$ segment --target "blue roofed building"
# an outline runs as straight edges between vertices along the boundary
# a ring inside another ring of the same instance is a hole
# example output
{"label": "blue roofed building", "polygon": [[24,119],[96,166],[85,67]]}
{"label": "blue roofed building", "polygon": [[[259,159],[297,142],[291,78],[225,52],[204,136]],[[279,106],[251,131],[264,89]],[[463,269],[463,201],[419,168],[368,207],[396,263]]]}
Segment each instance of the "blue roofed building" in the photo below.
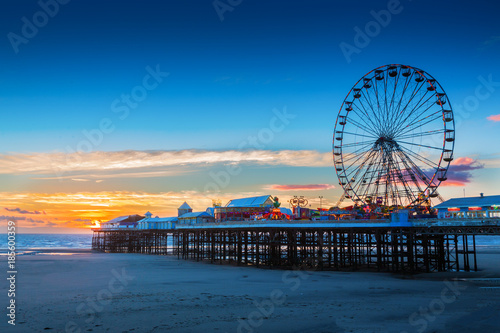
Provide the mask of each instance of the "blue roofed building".
{"label": "blue roofed building", "polygon": [[500,195],[488,196],[484,196],[481,192],[481,196],[475,197],[453,198],[437,205],[434,208],[438,210],[438,217],[443,219],[448,218],[500,218]]}
{"label": "blue roofed building", "polygon": [[157,216],[153,218],[151,213],[147,212],[145,218],[137,222],[137,229],[141,230],[152,229],[175,229],[175,225],[178,221],[178,217],[167,217],[161,218]]}
{"label": "blue roofed building", "polygon": [[238,208],[247,207],[269,207],[273,205],[273,201],[272,196],[268,195],[264,195],[266,196],[262,196],[250,197],[246,198],[234,199],[228,202],[225,207],[240,207]]}
{"label": "blue roofed building", "polygon": [[266,195],[264,196],[259,196],[235,199],[229,201],[225,207],[215,207],[214,213],[216,221],[247,221],[251,220],[256,216],[268,213],[272,209],[274,201],[271,195]]}
{"label": "blue roofed building", "polygon": [[179,217],[178,216],[179,224],[188,224],[207,223],[214,222],[214,216],[211,215],[205,211],[201,212],[194,212],[186,213]]}
{"label": "blue roofed building", "polygon": [[136,215],[132,215],[122,216],[118,217],[103,223],[101,223],[101,228],[106,229],[119,229],[136,228],[137,225],[140,220],[144,218],[145,217],[140,215],[134,214]]}

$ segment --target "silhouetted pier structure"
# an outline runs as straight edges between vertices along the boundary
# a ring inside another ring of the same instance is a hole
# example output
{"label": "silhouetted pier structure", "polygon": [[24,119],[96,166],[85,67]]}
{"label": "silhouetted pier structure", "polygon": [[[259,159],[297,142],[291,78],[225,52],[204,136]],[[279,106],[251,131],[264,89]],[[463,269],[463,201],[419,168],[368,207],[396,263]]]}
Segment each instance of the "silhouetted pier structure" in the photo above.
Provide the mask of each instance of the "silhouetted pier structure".
{"label": "silhouetted pier structure", "polygon": [[109,230],[95,229],[92,246],[94,250],[109,252],[141,253],[165,255],[176,255],[178,258],[224,264],[249,265],[260,267],[289,268],[298,267],[322,270],[349,270],[372,269],[380,271],[405,272],[421,272],[457,270],[477,270],[475,235],[500,235],[500,223],[495,218],[491,221],[469,222],[460,221],[460,226],[451,222],[432,221],[414,222],[412,226],[394,226],[387,222],[361,223],[356,221],[336,223],[320,222],[298,223],[294,221],[267,221],[267,223],[241,222],[213,224],[179,225],[173,230]]}

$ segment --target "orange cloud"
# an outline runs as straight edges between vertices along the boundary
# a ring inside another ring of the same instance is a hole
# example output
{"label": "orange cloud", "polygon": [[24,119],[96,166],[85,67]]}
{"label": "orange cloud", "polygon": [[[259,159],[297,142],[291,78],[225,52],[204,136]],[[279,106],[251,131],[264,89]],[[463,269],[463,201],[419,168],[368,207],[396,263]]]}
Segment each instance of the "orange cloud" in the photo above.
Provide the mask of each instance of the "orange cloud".
{"label": "orange cloud", "polygon": [[309,191],[326,190],[335,188],[335,186],[327,184],[319,184],[297,185],[279,185],[275,184],[268,187],[267,186],[268,189],[280,191]]}
{"label": "orange cloud", "polygon": [[484,168],[484,165],[480,163],[476,160],[472,158],[468,157],[461,157],[454,160],[450,165],[447,174],[448,180],[441,183],[441,186],[449,186],[451,187],[464,186],[472,181],[473,176],[471,172],[476,170]]}
{"label": "orange cloud", "polygon": [[486,118],[489,120],[495,122],[500,122],[500,114],[496,115],[492,115]]}
{"label": "orange cloud", "polygon": [[461,181],[450,180],[446,180],[448,181],[442,182],[440,186],[447,187],[462,187],[466,186],[466,183]]}
{"label": "orange cloud", "polygon": [[451,165],[470,165],[475,162],[476,162],[476,160],[472,158],[468,157],[460,157],[451,162]]}
{"label": "orange cloud", "polygon": [[203,211],[212,204],[212,199],[219,199],[224,205],[231,199],[248,196],[262,195],[267,193],[253,192],[234,194],[212,194],[208,196],[203,193],[192,191],[154,193],[122,191],[104,191],[98,192],[54,193],[22,193],[0,192],[0,206],[7,207],[17,206],[29,211],[45,211],[47,215],[41,214],[36,216],[36,220],[23,215],[21,209],[18,211],[14,209],[7,215],[0,215],[0,225],[5,226],[8,221],[17,220],[17,226],[27,230],[33,227],[80,228],[89,228],[101,222],[120,216],[132,214],[143,214],[149,211],[156,215],[164,217],[177,215],[177,208],[186,200],[195,211]]}

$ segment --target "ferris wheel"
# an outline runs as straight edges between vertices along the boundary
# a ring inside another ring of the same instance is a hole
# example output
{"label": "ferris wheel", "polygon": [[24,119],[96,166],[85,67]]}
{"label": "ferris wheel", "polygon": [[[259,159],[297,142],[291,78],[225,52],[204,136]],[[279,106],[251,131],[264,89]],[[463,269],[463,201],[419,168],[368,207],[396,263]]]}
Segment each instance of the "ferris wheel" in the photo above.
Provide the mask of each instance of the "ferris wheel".
{"label": "ferris wheel", "polygon": [[335,125],[333,141],[333,159],[339,183],[344,188],[344,196],[360,204],[375,203],[388,206],[418,206],[430,198],[438,196],[437,189],[440,184],[447,180],[448,167],[453,158],[455,135],[453,111],[444,89],[431,75],[421,69],[399,64],[391,64],[374,69],[361,78],[348,93],[339,111]]}

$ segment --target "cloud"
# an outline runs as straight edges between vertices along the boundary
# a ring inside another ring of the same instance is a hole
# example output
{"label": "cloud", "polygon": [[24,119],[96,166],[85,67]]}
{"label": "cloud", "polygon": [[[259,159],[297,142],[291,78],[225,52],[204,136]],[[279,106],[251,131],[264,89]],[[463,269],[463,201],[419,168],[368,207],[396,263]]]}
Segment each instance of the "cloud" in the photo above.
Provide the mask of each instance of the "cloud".
{"label": "cloud", "polygon": [[470,183],[473,177],[471,171],[485,168],[484,165],[480,163],[476,160],[472,158],[468,157],[461,157],[454,160],[450,165],[448,170],[447,175],[448,180],[442,183],[441,186],[464,186],[468,183]]}
{"label": "cloud", "polygon": [[[4,206],[4,203],[12,200],[19,201],[21,206],[31,206],[42,205],[49,210],[46,223],[51,222],[60,227],[87,228],[93,225],[93,221],[107,221],[118,216],[134,214],[143,214],[149,211],[160,217],[177,216],[177,208],[186,200],[195,211],[203,211],[208,207],[212,206],[212,199],[218,199],[224,204],[235,198],[257,196],[269,194],[262,191],[254,192],[224,193],[212,193],[193,191],[149,193],[145,192],[121,191],[101,191],[99,192],[80,192],[46,193],[27,192],[23,193],[9,192],[0,192],[0,206]],[[19,227],[29,226],[33,223],[43,223],[37,220],[27,220],[28,215],[19,217],[13,216],[1,216],[0,220],[14,220],[19,221]],[[35,215],[39,218],[46,215]]]}
{"label": "cloud", "polygon": [[0,215],[0,221],[25,221],[26,219],[26,217],[10,216]]}
{"label": "cloud", "polygon": [[276,184],[266,187],[266,188],[271,190],[284,191],[309,191],[326,190],[335,188],[335,186],[327,184],[319,184],[297,185],[281,185]]}
{"label": "cloud", "polygon": [[[88,180],[85,175],[74,175],[68,176],[67,173],[100,171],[100,174],[92,174],[88,177],[102,179],[106,177],[152,177],[168,175],[174,175],[185,172],[187,168],[192,167],[219,164],[241,164],[245,163],[276,166],[280,165],[302,167],[332,167],[331,152],[323,153],[312,150],[284,150],[278,151],[258,150],[244,151],[232,150],[220,151],[198,150],[163,151],[146,151],[126,150],[128,151],[108,152],[99,151],[88,153],[69,153],[0,154],[0,174],[50,174],[60,177],[66,177],[77,181]],[[115,175],[121,170],[134,171],[128,174]],[[167,170],[150,170],[153,168],[170,168]]]}
{"label": "cloud", "polygon": [[[11,208],[13,209],[7,208],[3,208],[6,210],[12,212],[17,212],[21,214],[42,214],[42,212],[38,211],[34,211],[32,212],[25,210],[19,209],[21,208]],[[43,212],[44,215],[46,213],[44,212]]]}
{"label": "cloud", "polygon": [[37,224],[42,223],[46,223],[46,221],[29,218],[28,218],[24,216],[12,216],[0,215],[0,221],[24,221],[27,223],[33,223]]}
{"label": "cloud", "polygon": [[26,218],[26,222],[35,223],[45,223],[46,221],[41,220],[37,220],[30,218]]}
{"label": "cloud", "polygon": [[468,166],[473,164],[476,160],[472,158],[468,157],[459,157],[461,158],[454,159],[451,163],[451,165],[458,166]]}
{"label": "cloud", "polygon": [[74,178],[74,175],[54,177],[35,177],[32,179],[46,180],[71,179],[69,180],[82,182],[95,180],[96,184],[104,181],[104,179],[96,179],[99,178],[128,178],[126,179],[135,178],[142,178],[159,177],[176,176],[188,172],[187,170],[177,171],[172,171],[164,170],[166,171],[147,172],[149,171],[139,172],[135,172],[131,173],[127,172],[116,172],[109,174],[91,174],[79,175],[76,177],[86,177],[85,179],[81,178]]}
{"label": "cloud", "polygon": [[500,114],[496,114],[498,115],[492,115],[486,118],[489,120],[495,122],[500,122]]}
{"label": "cloud", "polygon": [[483,44],[486,47],[490,47],[500,42],[500,36],[491,36],[488,40],[484,41]]}

